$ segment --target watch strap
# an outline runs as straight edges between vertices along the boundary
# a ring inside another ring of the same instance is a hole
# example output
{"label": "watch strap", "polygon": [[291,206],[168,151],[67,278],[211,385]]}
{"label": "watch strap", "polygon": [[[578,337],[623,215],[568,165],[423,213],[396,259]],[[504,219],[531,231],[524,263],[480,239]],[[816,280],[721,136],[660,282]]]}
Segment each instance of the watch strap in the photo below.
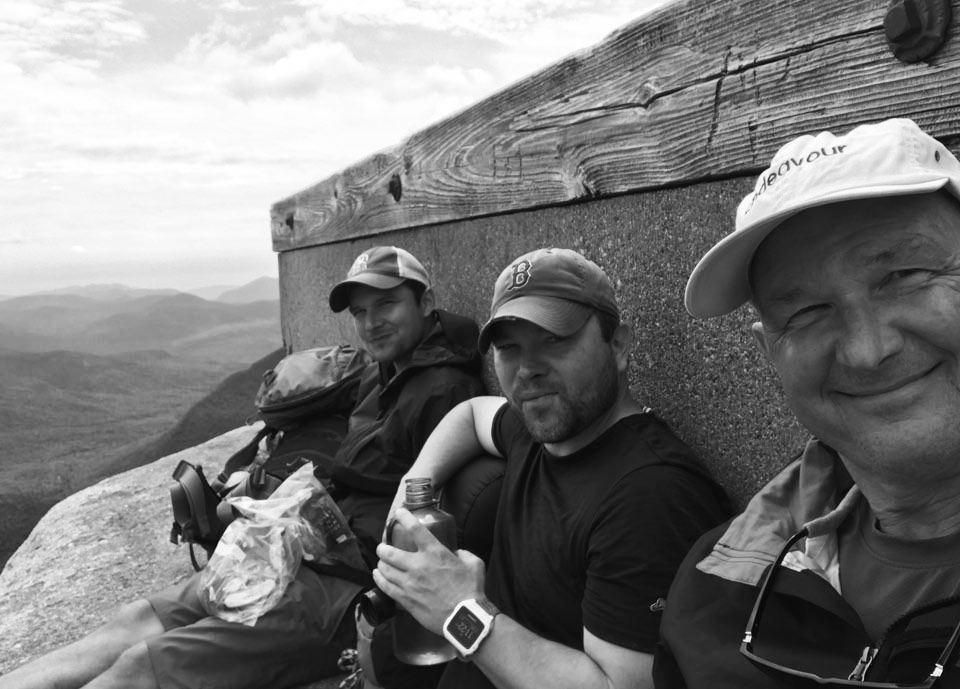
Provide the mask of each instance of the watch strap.
{"label": "watch strap", "polygon": [[501,612],[494,603],[484,596],[474,599],[477,604],[489,614],[494,617]]}

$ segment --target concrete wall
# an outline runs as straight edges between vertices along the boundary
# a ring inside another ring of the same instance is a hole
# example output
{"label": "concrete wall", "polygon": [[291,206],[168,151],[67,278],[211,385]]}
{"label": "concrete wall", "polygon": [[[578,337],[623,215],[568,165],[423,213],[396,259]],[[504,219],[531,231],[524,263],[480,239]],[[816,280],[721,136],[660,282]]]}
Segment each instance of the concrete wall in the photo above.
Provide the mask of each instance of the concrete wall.
{"label": "concrete wall", "polygon": [[426,265],[435,282],[441,307],[467,314],[481,322],[487,317],[494,281],[504,266],[516,256],[539,247],[554,246],[574,248],[603,267],[614,283],[622,309],[635,334],[630,377],[637,397],[655,409],[697,451],[740,504],[801,448],[806,436],[785,408],[778,384],[747,331],[752,318],[745,308],[740,313],[708,322],[694,321],[682,307],[682,291],[692,266],[713,242],[730,230],[735,205],[752,185],[752,180],[743,178],[451,223],[386,233],[375,237],[284,252],[280,256],[281,274],[297,278],[283,280],[281,297],[284,340],[292,350],[355,339],[349,315],[331,315],[326,300],[331,286],[341,279],[357,254],[376,244],[395,244],[410,250]]}

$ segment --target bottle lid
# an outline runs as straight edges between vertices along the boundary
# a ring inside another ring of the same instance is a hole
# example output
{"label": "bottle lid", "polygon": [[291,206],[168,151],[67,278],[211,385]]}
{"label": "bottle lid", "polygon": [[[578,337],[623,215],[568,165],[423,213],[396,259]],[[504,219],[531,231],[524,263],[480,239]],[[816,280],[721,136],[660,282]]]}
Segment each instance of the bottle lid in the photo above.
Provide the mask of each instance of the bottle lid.
{"label": "bottle lid", "polygon": [[405,480],[405,493],[404,506],[409,509],[413,509],[427,506],[436,502],[430,478],[411,478]]}

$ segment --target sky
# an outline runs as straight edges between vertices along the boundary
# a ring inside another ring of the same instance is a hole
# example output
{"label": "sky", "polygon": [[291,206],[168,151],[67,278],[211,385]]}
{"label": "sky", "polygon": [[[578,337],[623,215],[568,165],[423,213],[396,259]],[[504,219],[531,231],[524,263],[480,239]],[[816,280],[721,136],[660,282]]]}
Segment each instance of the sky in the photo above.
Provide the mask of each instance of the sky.
{"label": "sky", "polygon": [[188,0],[0,0],[0,285],[0,297],[77,285],[121,283],[133,287],[191,289],[212,285],[240,285],[265,275],[277,276],[277,258],[271,247],[269,206],[496,93],[511,84],[599,41],[668,0]]}

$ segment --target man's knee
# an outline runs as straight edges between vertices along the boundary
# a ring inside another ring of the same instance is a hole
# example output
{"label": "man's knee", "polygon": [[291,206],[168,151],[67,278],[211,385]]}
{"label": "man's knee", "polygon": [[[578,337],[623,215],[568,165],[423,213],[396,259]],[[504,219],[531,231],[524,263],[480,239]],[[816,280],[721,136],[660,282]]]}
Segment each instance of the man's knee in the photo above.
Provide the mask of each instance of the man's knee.
{"label": "man's knee", "polygon": [[163,633],[164,627],[150,603],[144,599],[139,599],[123,606],[106,625],[107,628],[123,633],[134,642],[142,640]]}

